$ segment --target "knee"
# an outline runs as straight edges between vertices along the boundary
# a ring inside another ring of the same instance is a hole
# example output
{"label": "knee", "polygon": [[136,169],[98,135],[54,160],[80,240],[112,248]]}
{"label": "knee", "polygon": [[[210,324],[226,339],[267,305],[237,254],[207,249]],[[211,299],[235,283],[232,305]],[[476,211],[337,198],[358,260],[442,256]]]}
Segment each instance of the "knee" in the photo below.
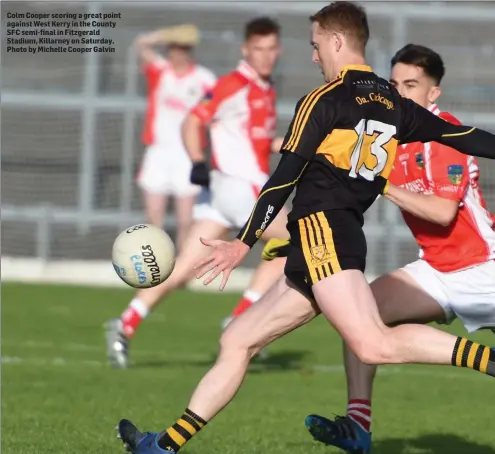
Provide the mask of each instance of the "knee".
{"label": "knee", "polygon": [[362,363],[370,365],[378,365],[394,363],[393,345],[391,344],[390,339],[386,332],[370,336],[364,336],[358,341],[356,341],[351,344],[351,348],[356,356],[357,356]]}
{"label": "knee", "polygon": [[235,323],[232,321],[222,334],[220,341],[220,356],[225,357],[233,358],[240,361],[248,361],[258,353],[260,349],[257,345],[251,342],[242,333],[235,329]]}

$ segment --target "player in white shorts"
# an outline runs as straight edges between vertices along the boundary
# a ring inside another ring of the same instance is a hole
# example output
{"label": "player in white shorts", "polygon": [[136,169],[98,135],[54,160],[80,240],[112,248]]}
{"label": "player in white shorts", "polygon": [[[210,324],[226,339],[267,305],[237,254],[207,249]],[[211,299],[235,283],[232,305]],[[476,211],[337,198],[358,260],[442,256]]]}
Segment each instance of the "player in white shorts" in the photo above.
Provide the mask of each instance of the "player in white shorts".
{"label": "player in white shorts", "polygon": [[[107,324],[107,351],[110,362],[116,367],[127,367],[129,363],[127,352],[129,342],[144,318],[166,296],[195,277],[193,267],[199,258],[208,254],[208,247],[202,245],[199,238],[217,238],[228,234],[231,228],[240,228],[248,217],[262,187],[268,179],[271,153],[279,151],[282,140],[275,137],[276,125],[275,93],[270,78],[280,54],[280,32],[278,24],[269,18],[256,18],[247,24],[245,30],[245,40],[241,50],[244,58],[234,71],[220,78],[214,87],[189,114],[183,124],[183,137],[185,146],[194,164],[191,174],[191,181],[203,187],[194,210],[194,219],[183,248],[177,258],[174,272],[164,283],[153,288],[139,291],[120,318],[112,320]],[[285,261],[281,259],[270,262],[264,262],[258,267],[244,296],[254,302],[282,275]],[[286,229],[287,211],[282,210],[263,234],[262,239],[289,236]],[[202,131],[208,124],[210,131],[212,153],[210,173],[205,156],[202,141]]]}
{"label": "player in white shorts", "polygon": [[[449,323],[457,316],[468,332],[488,328],[495,329],[495,218],[487,209],[479,184],[479,169],[476,159],[434,142],[402,145],[398,149],[393,169],[389,179],[392,184],[386,196],[401,208],[404,219],[420,248],[420,259],[375,280],[371,285],[383,321],[389,325],[405,323]],[[371,448],[371,395],[376,366],[364,365],[346,345],[344,354],[347,377],[349,398],[346,417],[337,417],[334,421],[314,414],[306,417],[306,426],[315,439],[356,454],[368,453]],[[411,44],[399,50],[392,60],[391,83],[396,86],[401,95],[411,99],[449,122],[460,124],[451,114],[441,112],[434,102],[442,94],[439,86],[445,71],[441,57],[431,49]],[[477,344],[464,339],[457,347],[456,366],[472,367],[489,360],[477,352]],[[277,255],[281,242],[268,245],[264,254]]]}
{"label": "player in white shorts", "polygon": [[[143,141],[147,146],[137,180],[138,184],[142,191],[148,221],[162,228],[167,209],[169,198],[175,199],[175,209],[177,224],[177,247],[181,248],[191,222],[193,205],[201,187],[190,183],[191,162],[183,143],[181,135],[181,126],[187,114],[212,88],[216,81],[215,75],[209,70],[194,62],[193,51],[199,40],[199,32],[194,25],[182,25],[156,31],[139,36],[136,40],[136,44],[148,85],[148,102],[143,137]],[[155,50],[155,46],[167,44],[167,54],[165,59]]]}

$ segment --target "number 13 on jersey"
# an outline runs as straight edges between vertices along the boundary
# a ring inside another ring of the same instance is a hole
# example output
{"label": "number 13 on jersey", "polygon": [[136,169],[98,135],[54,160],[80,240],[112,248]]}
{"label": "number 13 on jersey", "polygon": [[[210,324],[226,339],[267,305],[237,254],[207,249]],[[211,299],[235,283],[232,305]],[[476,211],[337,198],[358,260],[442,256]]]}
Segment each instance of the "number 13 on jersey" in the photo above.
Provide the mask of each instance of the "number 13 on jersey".
{"label": "number 13 on jersey", "polygon": [[358,137],[356,145],[351,155],[349,176],[355,179],[359,175],[369,181],[373,181],[376,175],[380,175],[387,166],[389,160],[394,161],[397,142],[394,136],[396,133],[396,127],[379,121],[362,119],[354,129]]}

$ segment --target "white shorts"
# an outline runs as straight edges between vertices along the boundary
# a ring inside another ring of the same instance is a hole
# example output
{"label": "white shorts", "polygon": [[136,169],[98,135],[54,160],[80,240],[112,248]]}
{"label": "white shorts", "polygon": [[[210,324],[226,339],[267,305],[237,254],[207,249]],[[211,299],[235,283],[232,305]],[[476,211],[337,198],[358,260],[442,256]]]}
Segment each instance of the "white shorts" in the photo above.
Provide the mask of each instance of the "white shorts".
{"label": "white shorts", "polygon": [[248,181],[227,175],[214,170],[210,173],[210,190],[203,189],[197,199],[196,205],[194,206],[193,215],[193,220],[210,220],[215,221],[228,228],[242,228],[249,218],[256,202],[261,188],[257,187]]}
{"label": "white shorts", "polygon": [[403,269],[413,277],[422,288],[441,305],[446,315],[446,323],[451,323],[454,318],[458,317],[469,333],[484,328],[495,328],[495,261],[490,261],[461,271],[446,273],[439,272],[423,260],[418,260],[407,265]]}
{"label": "white shorts", "polygon": [[184,197],[197,195],[200,191],[200,187],[190,183],[190,177],[192,165],[190,160],[183,149],[173,149],[173,147],[167,148],[163,146],[153,145],[146,149],[137,179],[138,186],[147,193],[169,195],[177,197]]}

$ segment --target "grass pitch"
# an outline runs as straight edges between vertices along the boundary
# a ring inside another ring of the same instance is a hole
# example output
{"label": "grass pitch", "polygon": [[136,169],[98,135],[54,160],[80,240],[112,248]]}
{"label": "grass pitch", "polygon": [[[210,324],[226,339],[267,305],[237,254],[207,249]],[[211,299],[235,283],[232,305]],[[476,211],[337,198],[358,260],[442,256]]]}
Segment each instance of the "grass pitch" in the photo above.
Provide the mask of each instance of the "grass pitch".
{"label": "grass pitch", "polygon": [[[7,454],[109,454],[125,452],[115,437],[114,426],[122,416],[131,419],[146,430],[160,430],[174,422],[184,409],[194,387],[216,357],[220,321],[236,303],[239,295],[178,292],[149,317],[137,335],[131,351],[134,368],[127,370],[111,370],[106,363],[102,323],[122,311],[133,293],[125,290],[5,284],[2,291],[2,453]],[[232,404],[214,420],[182,450],[183,454],[239,454],[244,453],[289,454],[336,453],[341,452],[313,442],[303,425],[305,415],[316,412],[331,416],[344,413],[346,402],[345,382],[341,361],[341,341],[322,318],[270,345],[270,360],[254,363],[241,390]],[[474,371],[437,366],[382,367],[375,385],[373,422],[374,454],[495,454],[495,381]],[[485,332],[470,337],[489,345],[495,344],[495,336]],[[448,330],[458,334],[465,333],[458,323]]]}

